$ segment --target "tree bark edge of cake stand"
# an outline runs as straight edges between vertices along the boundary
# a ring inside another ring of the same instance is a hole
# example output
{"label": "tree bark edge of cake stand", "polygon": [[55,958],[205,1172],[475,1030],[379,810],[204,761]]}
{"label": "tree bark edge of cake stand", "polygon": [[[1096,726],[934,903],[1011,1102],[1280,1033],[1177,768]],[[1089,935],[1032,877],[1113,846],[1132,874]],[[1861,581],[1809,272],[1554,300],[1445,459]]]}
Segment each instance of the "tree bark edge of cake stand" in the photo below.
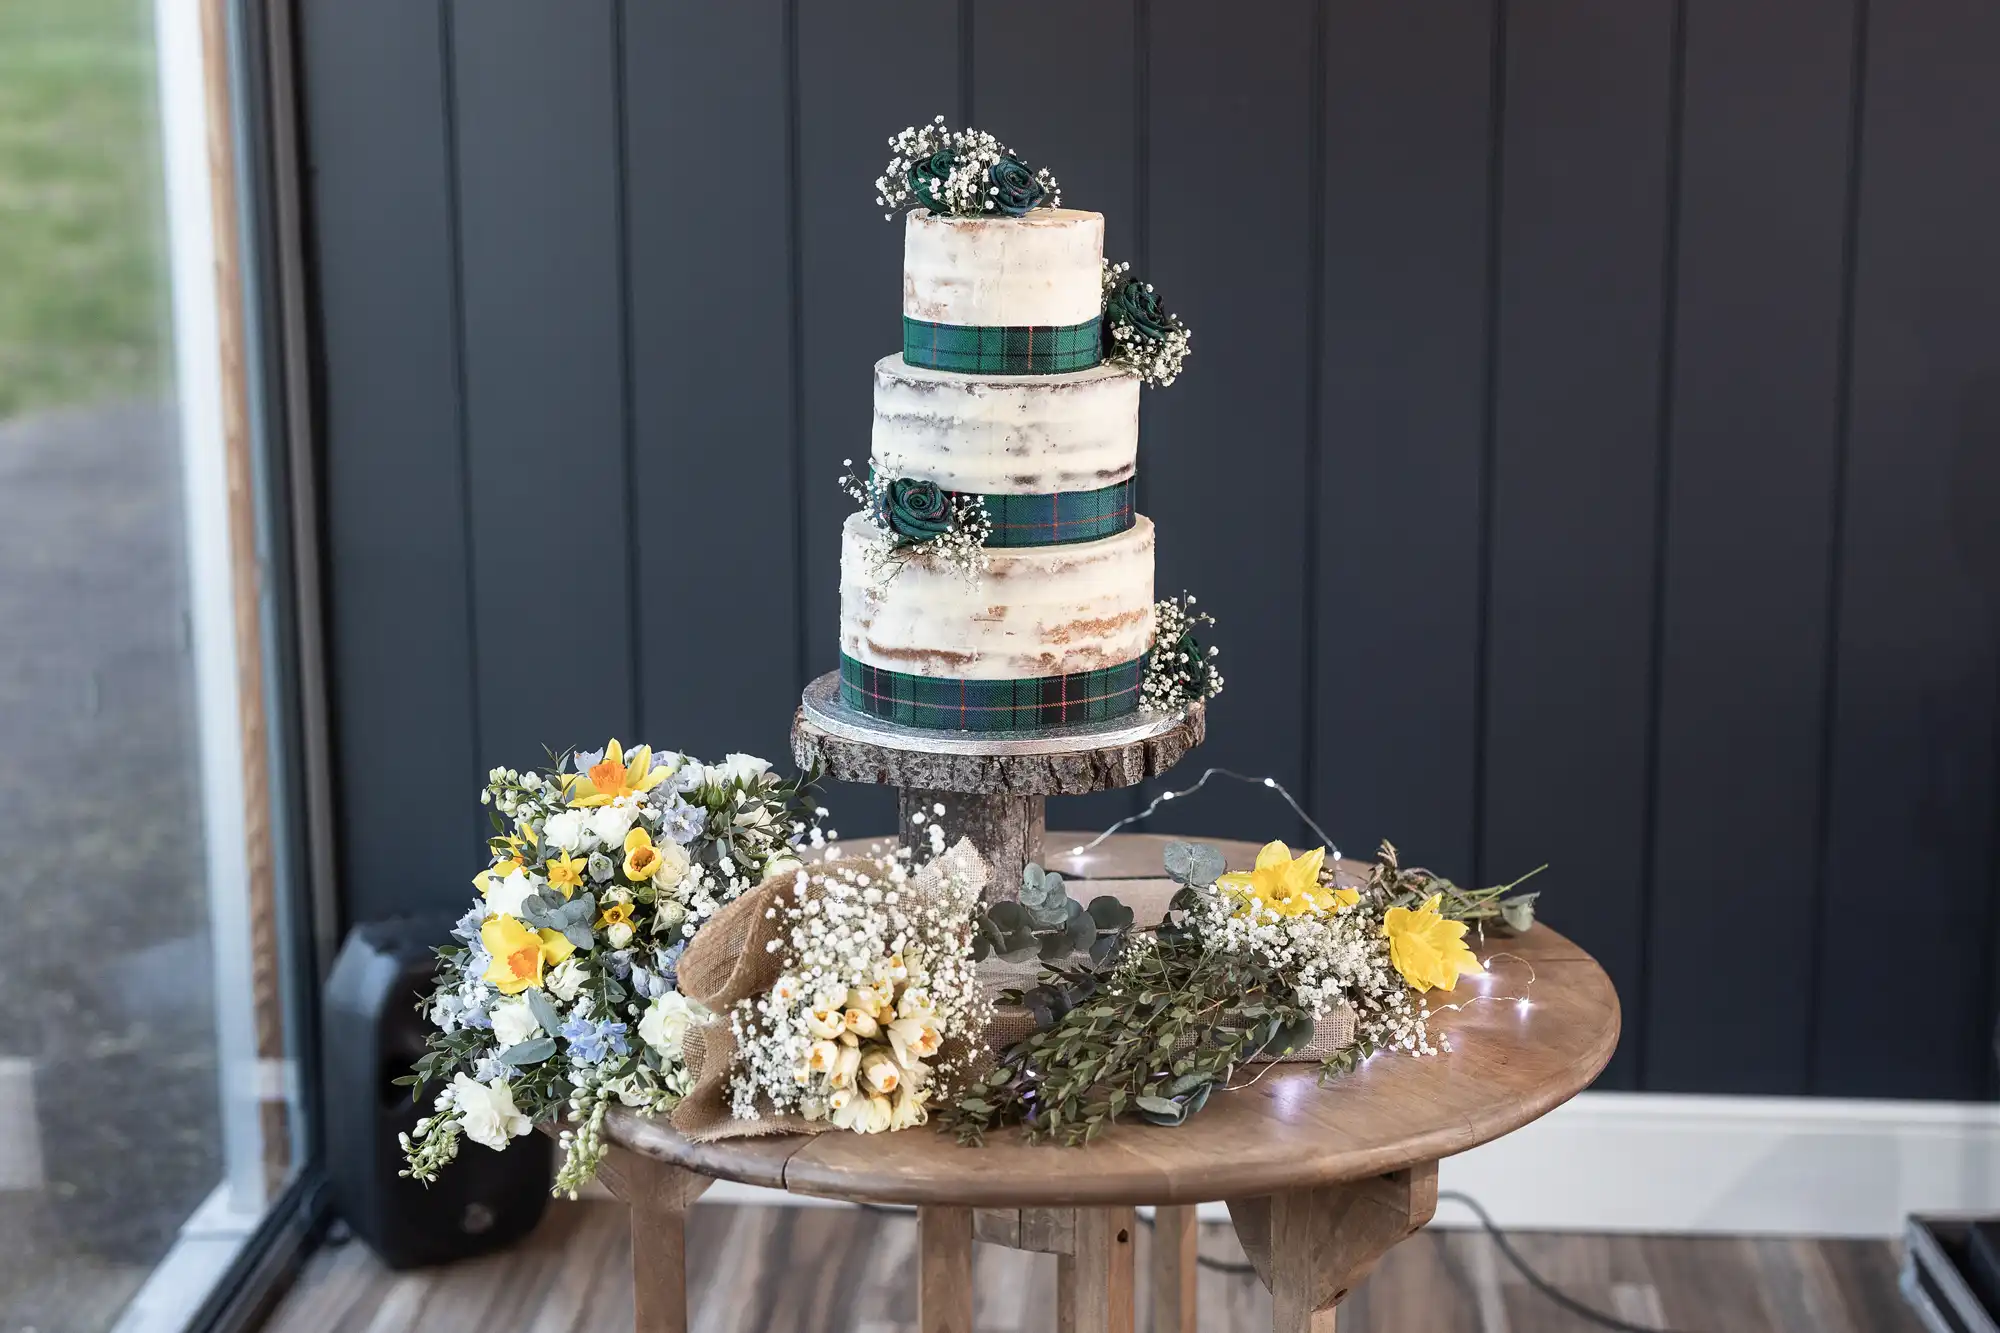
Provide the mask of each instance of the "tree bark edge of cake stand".
{"label": "tree bark edge of cake stand", "polygon": [[1199,704],[1189,706],[1172,727],[1152,737],[1106,745],[1083,736],[1076,738],[1076,748],[1054,752],[982,754],[927,751],[910,744],[858,740],[834,735],[815,724],[801,708],[792,731],[793,756],[802,767],[817,765],[826,776],[835,780],[889,786],[934,793],[1023,796],[1079,795],[1131,786],[1168,771],[1205,738],[1205,709]]}

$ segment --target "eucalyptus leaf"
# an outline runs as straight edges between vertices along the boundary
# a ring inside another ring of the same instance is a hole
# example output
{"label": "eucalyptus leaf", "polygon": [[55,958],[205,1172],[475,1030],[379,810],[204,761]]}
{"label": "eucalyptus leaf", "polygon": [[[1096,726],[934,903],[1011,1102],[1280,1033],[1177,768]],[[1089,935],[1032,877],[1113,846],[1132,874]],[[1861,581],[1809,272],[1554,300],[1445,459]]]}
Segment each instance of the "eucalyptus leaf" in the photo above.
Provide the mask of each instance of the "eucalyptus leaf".
{"label": "eucalyptus leaf", "polygon": [[1019,902],[1001,901],[993,904],[987,909],[986,920],[1003,936],[1012,931],[1026,926],[1028,920],[1027,913]]}
{"label": "eucalyptus leaf", "polygon": [[1090,901],[1087,911],[1100,930],[1119,931],[1129,929],[1135,920],[1131,908],[1115,897],[1108,895],[1102,895]]}
{"label": "eucalyptus leaf", "polygon": [[543,990],[532,987],[523,993],[532,1013],[545,1032],[551,1037],[560,1036],[561,1023],[552,1004]]}
{"label": "eucalyptus leaf", "polygon": [[989,937],[982,931],[974,937],[971,943],[971,955],[974,962],[981,962],[992,955],[992,947]]}
{"label": "eucalyptus leaf", "polygon": [[501,1063],[517,1068],[531,1066],[549,1058],[556,1052],[556,1042],[552,1037],[544,1036],[519,1043],[501,1052],[498,1057]]}
{"label": "eucalyptus leaf", "polygon": [[1025,947],[1010,948],[1000,952],[1000,957],[1007,962],[1015,963],[1025,961],[1038,953],[1040,945],[1032,939]]}
{"label": "eucalyptus leaf", "polygon": [[1081,951],[1087,949],[1095,942],[1098,932],[1097,923],[1091,915],[1079,908],[1069,920],[1066,927],[1065,943],[1067,951]]}
{"label": "eucalyptus leaf", "polygon": [[1072,950],[1066,930],[1059,930],[1041,936],[1038,950],[1040,961],[1052,963],[1065,958]]}
{"label": "eucalyptus leaf", "polygon": [[1092,962],[1100,966],[1105,965],[1117,950],[1121,942],[1121,936],[1111,933],[1104,933],[1092,942],[1088,951]]}

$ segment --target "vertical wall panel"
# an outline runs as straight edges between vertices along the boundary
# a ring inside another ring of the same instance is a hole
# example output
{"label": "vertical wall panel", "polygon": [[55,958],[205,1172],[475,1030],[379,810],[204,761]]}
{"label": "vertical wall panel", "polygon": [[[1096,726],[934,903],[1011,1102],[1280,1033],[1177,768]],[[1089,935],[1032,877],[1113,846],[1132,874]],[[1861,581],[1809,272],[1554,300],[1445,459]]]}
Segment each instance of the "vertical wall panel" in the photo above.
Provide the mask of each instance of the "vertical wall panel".
{"label": "vertical wall panel", "polygon": [[1971,0],[1873,0],[1870,6],[1844,519],[1823,966],[1817,1014],[1815,1091],[1845,1095],[1977,1097],[1989,1088],[1993,1018],[1995,741],[2000,605],[2000,383],[2000,162],[1991,134],[2000,116],[2000,8]]}
{"label": "vertical wall panel", "polygon": [[1420,862],[1461,880],[1473,867],[1482,435],[1485,413],[1488,217],[1494,5],[1488,0],[1410,6],[1335,0],[1326,45],[1325,335],[1321,368],[1319,580],[1316,621],[1314,797],[1322,818],[1350,855],[1367,855],[1386,837]]}
{"label": "vertical wall panel", "polygon": [[[1189,589],[1219,618],[1227,691],[1210,712],[1209,739],[1170,781],[1185,782],[1207,764],[1272,775],[1297,790],[1308,740],[1301,733],[1306,635],[1304,551],[1312,498],[1304,493],[1312,395],[1311,335],[1317,295],[1305,277],[1313,271],[1312,197],[1313,8],[1280,0],[1219,7],[1201,0],[1157,0],[1151,14],[1147,277],[1193,330],[1193,351],[1183,377],[1169,388],[1144,390],[1145,503],[1158,527],[1157,586],[1163,595]],[[1171,810],[1158,826],[1244,838],[1297,837],[1297,823],[1275,796],[1230,784]]]}
{"label": "vertical wall panel", "polygon": [[713,759],[730,750],[748,750],[779,762],[788,758],[788,728],[798,694],[798,541],[791,505],[799,480],[794,469],[789,117],[784,0],[745,0],[727,5],[625,5],[626,174],[635,492],[639,551],[636,616],[641,723],[653,740]]}
{"label": "vertical wall panel", "polygon": [[[404,0],[305,5],[302,20],[318,303],[317,332],[326,384],[319,433],[327,460],[323,482],[329,606],[329,675],[338,740],[341,857],[349,917],[358,920],[462,901],[467,859],[477,859],[479,767],[475,753],[459,404],[456,395],[456,304],[441,14],[437,5]],[[421,765],[386,759],[426,755]]]}
{"label": "vertical wall panel", "polygon": [[549,748],[601,744],[607,735],[633,736],[632,638],[622,336],[615,50],[612,0],[478,0],[453,7],[465,385],[482,763],[523,764]]}
{"label": "vertical wall panel", "polygon": [[[972,123],[1010,145],[1033,165],[1050,167],[1062,184],[1064,206],[1104,213],[1106,256],[1114,262],[1133,259],[1135,242],[1142,229],[1137,192],[1136,5],[1111,1],[1079,6],[1071,0],[975,0],[970,38],[972,65]],[[1132,789],[1079,798],[1058,798],[1048,807],[1051,828],[1097,830],[1137,810],[1139,793]],[[1142,492],[1150,465],[1149,421],[1158,399],[1143,406],[1138,466]],[[1064,90],[1062,97],[1049,97],[1051,88]]]}
{"label": "vertical wall panel", "polygon": [[[888,137],[941,113],[955,123],[959,117],[959,37],[954,6],[921,0],[855,0],[833,5],[796,0],[800,42],[799,85],[803,434],[805,660],[809,678],[838,665],[838,570],[841,524],[854,507],[835,485],[844,458],[865,469],[869,448],[874,362],[901,349],[902,218],[885,222],[871,186],[889,157]],[[874,833],[894,827],[893,795],[882,789],[847,785],[833,795],[834,825],[844,834]]]}
{"label": "vertical wall panel", "polygon": [[1816,914],[1828,551],[1835,480],[1855,13],[1852,4],[1815,0],[1691,0],[1687,9],[1683,131],[1660,685],[1656,834],[1652,893],[1647,1086],[1666,1089],[1798,1094],[1805,1084],[1812,987],[1811,953],[1715,927],[1732,918],[1808,925]]}
{"label": "vertical wall panel", "polygon": [[1606,1078],[1610,1086],[1628,1086],[1634,1077],[1633,1041],[1645,1022],[1640,964],[1655,518],[1674,23],[1671,0],[1604,5],[1518,0],[1509,7],[1506,53],[1487,696],[1483,877],[1506,879],[1548,860],[1547,917],[1603,960],[1627,1003],[1627,1035]]}

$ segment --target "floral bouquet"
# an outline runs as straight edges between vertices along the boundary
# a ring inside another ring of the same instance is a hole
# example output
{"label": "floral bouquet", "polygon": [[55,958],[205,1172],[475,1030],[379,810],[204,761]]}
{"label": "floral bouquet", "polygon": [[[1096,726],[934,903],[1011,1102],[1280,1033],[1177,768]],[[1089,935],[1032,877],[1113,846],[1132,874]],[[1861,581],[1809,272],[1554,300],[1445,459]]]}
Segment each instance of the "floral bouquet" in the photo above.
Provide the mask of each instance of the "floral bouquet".
{"label": "floral bouquet", "polygon": [[1387,842],[1364,881],[1342,885],[1319,848],[1295,857],[1282,842],[1266,844],[1251,871],[1224,873],[1224,856],[1213,847],[1175,842],[1164,849],[1165,870],[1178,886],[1164,921],[1148,930],[1131,930],[1131,913],[1103,898],[1083,909],[1066,902],[1060,876],[1029,866],[1020,903],[993,904],[981,924],[980,950],[1014,960],[1040,956],[1038,985],[1000,994],[1001,1003],[1027,1012],[1033,1023],[944,1117],[967,1143],[1000,1125],[1021,1124],[1032,1138],[1084,1143],[1129,1111],[1156,1125],[1182,1124],[1245,1065],[1306,1056],[1320,1060],[1323,1078],[1341,1074],[1378,1049],[1435,1055],[1424,995],[1482,967],[1464,940],[1470,925],[1491,920],[1519,932],[1532,926],[1534,894],[1513,894],[1518,884],[1467,892],[1421,869],[1403,868]]}
{"label": "floral bouquet", "polygon": [[930,824],[930,858],[918,866],[905,848],[881,857],[835,859],[774,878],[724,911],[690,950],[681,969],[682,985],[716,1016],[687,1038],[688,1060],[698,1068],[697,1082],[673,1115],[675,1127],[692,1139],[835,1129],[872,1133],[925,1124],[933,1105],[949,1104],[985,1059],[984,1037],[992,1005],[974,970],[974,925],[987,868],[968,840],[944,851],[941,829]]}
{"label": "floral bouquet", "polygon": [[769,878],[799,865],[798,849],[824,843],[808,778],[780,780],[762,759],[731,753],[719,766],[643,746],[627,751],[614,739],[603,750],[565,755],[543,772],[495,768],[480,801],[492,808],[491,864],[472,879],[479,896],[454,928],[455,943],[440,950],[435,989],[424,1003],[435,1030],[406,1085],[444,1084],[434,1108],[403,1141],[408,1175],[429,1182],[457,1153],[462,1137],[494,1150],[567,1114],[577,1126],[561,1134],[565,1157],[557,1188],[572,1192],[592,1175],[603,1153],[599,1133],[605,1108],[614,1101],[649,1115],[672,1110],[694,1085],[682,1048],[688,1027],[710,1016],[676,985],[682,954],[720,910]]}

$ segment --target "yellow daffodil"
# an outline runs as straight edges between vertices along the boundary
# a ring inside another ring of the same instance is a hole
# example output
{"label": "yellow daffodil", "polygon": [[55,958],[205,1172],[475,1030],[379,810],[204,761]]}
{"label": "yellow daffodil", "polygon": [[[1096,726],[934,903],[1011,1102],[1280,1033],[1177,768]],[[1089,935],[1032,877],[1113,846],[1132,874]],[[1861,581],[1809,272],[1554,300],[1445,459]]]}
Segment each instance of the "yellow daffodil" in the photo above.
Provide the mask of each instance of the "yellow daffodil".
{"label": "yellow daffodil", "polygon": [[1360,896],[1359,891],[1352,888],[1338,887],[1332,890],[1336,911],[1348,909],[1358,903]]}
{"label": "yellow daffodil", "polygon": [[1295,858],[1285,843],[1274,840],[1259,851],[1253,871],[1227,873],[1217,878],[1218,886],[1239,896],[1245,905],[1282,917],[1326,914],[1354,901],[1339,902],[1338,891],[1329,891],[1318,882],[1325,855],[1324,848],[1316,848]]}
{"label": "yellow daffodil", "polygon": [[565,775],[564,783],[570,806],[599,806],[611,804],[618,797],[628,797],[652,790],[668,778],[668,770],[652,771],[650,749],[642,744],[627,757],[616,738],[608,742],[603,759],[583,774]]}
{"label": "yellow daffodil", "polygon": [[546,868],[549,884],[560,891],[565,899],[571,898],[575,890],[582,887],[584,871],[588,860],[575,857],[566,851],[548,861]]}
{"label": "yellow daffodil", "polygon": [[1434,894],[1417,909],[1392,907],[1384,914],[1383,931],[1390,941],[1391,962],[1409,985],[1421,992],[1434,988],[1448,990],[1455,988],[1459,975],[1484,970],[1472,952],[1462,941],[1467,929],[1465,922],[1444,919],[1439,910],[1442,894]]}
{"label": "yellow daffodil", "polygon": [[649,880],[661,866],[661,853],[654,845],[645,829],[635,826],[627,834],[623,843],[625,854],[623,866],[624,874],[635,883]]}
{"label": "yellow daffodil", "polygon": [[633,909],[631,903],[620,903],[608,904],[597,923],[599,929],[609,929],[612,925],[622,924],[630,926],[633,916]]}
{"label": "yellow daffodil", "polygon": [[546,929],[538,931],[512,916],[494,914],[481,923],[480,938],[493,960],[482,978],[504,994],[513,995],[542,984],[544,966],[559,964],[574,952],[574,947],[558,932]]}

